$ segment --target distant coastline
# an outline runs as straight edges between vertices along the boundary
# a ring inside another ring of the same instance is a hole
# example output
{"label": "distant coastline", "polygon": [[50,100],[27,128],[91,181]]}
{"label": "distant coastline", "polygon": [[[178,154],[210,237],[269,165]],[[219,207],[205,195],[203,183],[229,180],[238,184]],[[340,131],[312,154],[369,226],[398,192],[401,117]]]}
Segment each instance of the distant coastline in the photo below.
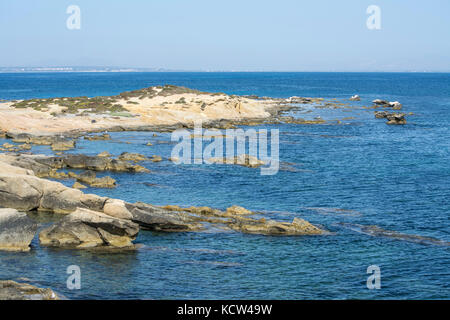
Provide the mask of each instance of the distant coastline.
{"label": "distant coastline", "polygon": [[15,67],[0,67],[0,73],[109,73],[156,72],[166,73],[175,72],[210,73],[444,73],[442,74],[450,73],[450,70],[445,71],[427,70],[394,70],[358,70],[360,71],[337,70],[256,70],[196,70],[157,68],[133,67],[109,66],[47,66],[29,67],[17,66]]}

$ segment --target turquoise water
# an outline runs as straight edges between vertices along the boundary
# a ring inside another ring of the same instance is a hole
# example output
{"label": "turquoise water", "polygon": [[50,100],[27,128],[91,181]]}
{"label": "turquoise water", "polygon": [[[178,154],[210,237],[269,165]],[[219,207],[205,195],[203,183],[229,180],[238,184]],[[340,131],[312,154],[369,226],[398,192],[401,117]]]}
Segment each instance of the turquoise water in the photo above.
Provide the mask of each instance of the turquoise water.
{"label": "turquoise water", "polygon": [[[287,124],[256,127],[280,130],[280,172],[274,176],[261,176],[259,170],[235,166],[175,165],[169,161],[142,163],[153,172],[147,174],[124,174],[106,173],[117,180],[119,185],[116,189],[88,189],[87,192],[133,201],[142,201],[154,204],[204,205],[222,209],[235,204],[263,213],[268,217],[285,220],[301,217],[330,231],[331,235],[310,237],[273,237],[232,233],[153,233],[142,230],[137,241],[145,246],[136,252],[110,254],[40,248],[36,238],[30,253],[0,253],[0,279],[27,278],[39,285],[51,287],[69,298],[80,299],[239,299],[348,299],[434,299],[450,297],[450,256],[448,243],[450,239],[450,168],[449,164],[450,118],[450,74],[338,73],[131,73],[71,74],[0,74],[0,99],[19,99],[37,97],[108,95],[153,85],[174,84],[208,91],[278,97],[303,96],[346,99],[356,93],[362,97],[362,102],[352,102],[353,106],[368,106],[372,100],[378,98],[402,102],[405,112],[413,112],[405,126],[387,126],[384,121],[373,117],[373,110],[355,108],[349,111],[322,109],[300,115],[307,118],[319,114],[325,119],[354,117],[341,125],[331,124],[308,126]],[[113,140],[90,142],[80,140],[74,153],[96,154],[105,150],[117,155],[124,151],[169,157],[173,146],[169,143],[170,135],[139,132],[112,133]],[[360,226],[372,225],[406,234],[433,238],[437,241],[409,241],[367,234]],[[82,274],[82,290],[66,289],[66,267],[79,264]],[[381,267],[381,290],[368,290],[366,270],[371,264]],[[51,153],[46,146],[32,147],[35,153]],[[154,146],[144,146],[149,140]]]}

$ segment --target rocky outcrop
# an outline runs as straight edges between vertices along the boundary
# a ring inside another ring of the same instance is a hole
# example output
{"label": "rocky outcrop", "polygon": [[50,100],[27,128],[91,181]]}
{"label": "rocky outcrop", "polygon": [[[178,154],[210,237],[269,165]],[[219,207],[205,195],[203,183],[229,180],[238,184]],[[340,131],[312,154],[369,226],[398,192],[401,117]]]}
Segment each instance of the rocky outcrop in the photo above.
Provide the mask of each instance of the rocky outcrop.
{"label": "rocky outcrop", "polygon": [[252,168],[257,168],[266,164],[265,162],[253,156],[245,154],[241,154],[243,155],[236,156],[233,158],[225,158],[215,157],[207,159],[208,163],[219,164],[227,164],[238,165],[247,167]]}
{"label": "rocky outcrop", "polygon": [[391,113],[387,111],[377,111],[379,112],[375,112],[375,118],[380,118],[378,119],[384,118],[388,120],[386,123],[390,125],[402,125],[406,124],[405,114],[403,113]]}
{"label": "rocky outcrop", "polygon": [[71,140],[65,140],[61,141],[56,141],[51,144],[51,149],[54,151],[66,151],[75,148],[76,144],[75,141]]}
{"label": "rocky outcrop", "polygon": [[123,152],[123,153],[119,155],[118,159],[124,161],[128,161],[139,162],[148,160],[148,158],[142,154],[136,153]]}
{"label": "rocky outcrop", "polygon": [[229,223],[228,226],[232,229],[239,232],[256,234],[271,235],[319,235],[324,233],[324,231],[314,226],[308,222],[302,219],[294,218],[293,223],[283,222],[279,222],[272,220],[267,220],[263,218],[259,220],[249,219],[239,219],[232,223]]}
{"label": "rocky outcrop", "polygon": [[84,139],[87,140],[92,141],[107,140],[111,140],[111,136],[108,134],[104,134],[100,135],[93,135],[85,136]]}
{"label": "rocky outcrop", "polygon": [[78,182],[75,182],[72,187],[72,188],[77,189],[85,189],[88,188],[84,185]]}
{"label": "rocky outcrop", "polygon": [[0,250],[13,251],[29,251],[31,242],[34,237],[37,230],[37,224],[24,213],[16,210],[7,208],[8,209],[0,209]]}
{"label": "rocky outcrop", "polygon": [[80,174],[72,173],[74,172],[69,172],[68,177],[73,178],[82,183],[88,184],[89,186],[97,188],[113,188],[117,187],[116,180],[108,176],[107,176],[100,178],[97,177],[95,172],[91,171],[87,171]]}
{"label": "rocky outcrop", "polygon": [[83,169],[97,171],[105,171],[128,172],[149,172],[149,170],[143,167],[138,165],[134,165],[126,161],[114,159],[107,157],[100,157],[81,155],[68,155],[62,158],[62,162],[64,166],[68,168]]}
{"label": "rocky outcrop", "polygon": [[0,161],[14,166],[32,170],[37,176],[44,177],[50,177],[51,171],[64,168],[69,169],[82,169],[96,171],[134,172],[150,172],[145,167],[124,161],[101,156],[92,156],[73,154],[66,155],[61,157],[37,155],[13,154],[0,154]]}
{"label": "rocky outcrop", "polygon": [[387,107],[391,108],[395,110],[399,110],[402,109],[402,105],[401,103],[397,101],[391,102],[385,100],[377,99],[372,102],[377,106],[386,107]]}
{"label": "rocky outcrop", "polygon": [[28,284],[24,283],[20,283],[10,280],[0,280],[0,300],[60,300],[57,294],[49,288],[45,289],[39,288],[35,286]]}
{"label": "rocky outcrop", "polygon": [[376,104],[374,105],[384,106],[389,104],[389,102],[385,100],[377,99],[375,100],[372,101],[372,103]]}
{"label": "rocky outcrop", "polygon": [[16,144],[4,143],[0,148],[1,151],[16,152],[18,152],[31,149],[31,145],[29,144]]}
{"label": "rocky outcrop", "polygon": [[226,211],[228,214],[235,215],[249,215],[253,214],[253,212],[242,207],[235,205],[232,206],[226,209]]}
{"label": "rocky outcrop", "polygon": [[302,219],[294,218],[293,223],[281,222],[264,218],[260,219],[256,219],[244,216],[254,213],[242,207],[233,206],[224,211],[219,210],[207,207],[198,207],[182,208],[178,206],[165,206],[161,208],[171,211],[175,211],[179,213],[187,213],[187,217],[193,221],[200,223],[206,222],[212,224],[221,225],[225,229],[233,230],[238,232],[267,235],[314,235],[325,234],[325,231],[317,227]]}
{"label": "rocky outcrop", "polygon": [[162,208],[139,202],[135,204],[126,203],[126,209],[132,214],[132,221],[137,222],[144,230],[160,231],[171,232],[190,231],[194,231],[202,229],[202,226],[196,222],[189,216],[180,212],[176,213],[165,210]]}
{"label": "rocky outcrop", "polygon": [[9,137],[14,142],[19,143],[23,143],[39,145],[51,145],[56,142],[62,139],[61,137],[51,136],[38,136],[32,135],[25,133],[16,134],[8,132],[6,135],[8,139]]}
{"label": "rocky outcrop", "polygon": [[285,103],[302,104],[308,104],[320,102],[324,100],[323,98],[310,98],[293,96],[285,100]]}
{"label": "rocky outcrop", "polygon": [[402,125],[406,124],[405,114],[403,113],[392,113],[388,115],[386,117],[388,121],[386,123],[390,125]]}
{"label": "rocky outcrop", "polygon": [[387,117],[390,113],[387,111],[377,111],[373,114],[375,114],[375,118],[381,119],[382,118],[387,118]]}
{"label": "rocky outcrop", "polygon": [[[111,231],[112,236],[107,234],[103,235],[103,231],[92,231],[92,221],[87,218],[89,212],[94,211],[91,217],[97,217],[96,221],[106,217],[132,222],[148,230],[170,232],[180,232],[204,230],[212,225],[217,225],[223,229],[252,233],[267,234],[281,234],[285,235],[318,234],[323,231],[302,220],[296,220],[292,223],[280,222],[262,219],[258,220],[246,216],[253,212],[238,206],[233,206],[224,211],[207,207],[197,207],[183,208],[176,206],[159,207],[140,202],[133,204],[116,199],[112,199],[90,194],[85,194],[79,190],[67,187],[57,182],[47,180],[34,176],[32,171],[22,168],[16,168],[16,173],[7,173],[0,171],[0,207],[7,207],[25,211],[38,210],[64,214],[68,214],[71,218],[63,218],[64,225],[58,224],[46,230],[41,237],[43,244],[80,247],[88,246],[113,246],[120,247],[119,242],[125,244],[126,240],[113,237],[119,235]],[[5,167],[7,171],[11,165],[0,162],[0,168]],[[84,221],[74,221],[75,217],[82,217],[88,219]],[[75,234],[68,232],[69,228],[76,228]],[[82,240],[82,231],[86,233],[87,240]],[[61,244],[55,241],[61,237]],[[78,211],[77,215],[72,215],[74,211]],[[104,237],[99,239],[98,233]],[[101,226],[95,225],[97,229]],[[114,244],[115,239],[119,241]]]}
{"label": "rocky outcrop", "polygon": [[76,211],[66,216],[48,228],[41,231],[39,235],[40,244],[46,246],[83,249],[84,248],[104,247],[113,248],[135,248],[132,242],[136,237],[139,231],[139,226],[135,223],[129,220],[115,218],[102,213],[84,209],[77,209]]}
{"label": "rocky outcrop", "polygon": [[46,180],[30,175],[6,174],[0,172],[0,207],[14,208],[18,210],[29,211],[35,210],[46,211],[65,214],[74,211],[77,207],[88,208],[98,210],[102,209],[106,198],[101,197],[94,195],[85,194],[78,190],[66,187],[60,183]]}

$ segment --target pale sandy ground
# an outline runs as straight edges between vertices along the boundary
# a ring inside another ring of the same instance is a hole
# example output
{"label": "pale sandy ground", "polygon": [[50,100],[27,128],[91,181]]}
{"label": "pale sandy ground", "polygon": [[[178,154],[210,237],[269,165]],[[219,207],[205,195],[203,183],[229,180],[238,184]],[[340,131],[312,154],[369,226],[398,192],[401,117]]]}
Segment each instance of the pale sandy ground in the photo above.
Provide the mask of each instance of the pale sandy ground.
{"label": "pale sandy ground", "polygon": [[[132,97],[129,101],[134,101],[139,104],[132,104],[123,99],[117,102],[136,117],[114,117],[108,114],[92,114],[85,116],[61,113],[61,108],[57,105],[50,105],[48,110],[44,112],[34,110],[30,108],[23,109],[10,107],[12,103],[0,103],[0,130],[16,133],[26,133],[39,135],[65,133],[71,131],[89,131],[104,130],[120,125],[128,128],[136,126],[149,125],[169,125],[179,123],[191,123],[199,120],[206,121],[223,119],[232,120],[251,118],[268,118],[271,114],[266,110],[274,105],[274,101],[268,100],[261,101],[242,97],[234,97],[223,94],[219,95],[207,94],[184,93],[171,95],[166,97],[162,96],[141,99]],[[178,102],[184,97],[185,103]],[[56,112],[56,117],[50,114]]]}

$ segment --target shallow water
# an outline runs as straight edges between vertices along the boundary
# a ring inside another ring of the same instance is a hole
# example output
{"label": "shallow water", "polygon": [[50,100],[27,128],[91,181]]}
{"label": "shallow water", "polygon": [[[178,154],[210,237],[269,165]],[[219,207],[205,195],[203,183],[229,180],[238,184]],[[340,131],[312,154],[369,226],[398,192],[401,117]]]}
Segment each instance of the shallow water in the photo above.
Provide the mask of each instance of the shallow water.
{"label": "shallow water", "polygon": [[[181,206],[204,205],[221,209],[237,204],[281,221],[301,217],[330,231],[331,235],[307,237],[273,237],[224,232],[184,233],[165,234],[141,231],[137,241],[145,246],[135,252],[113,254],[41,248],[36,238],[30,253],[0,253],[0,279],[28,278],[39,285],[52,287],[69,298],[138,299],[204,299],[239,298],[308,299],[384,298],[389,299],[433,299],[450,297],[450,248],[430,242],[416,242],[363,233],[345,225],[369,226],[376,225],[382,229],[449,242],[450,184],[449,148],[450,130],[450,74],[276,73],[149,73],[104,74],[0,74],[0,99],[15,99],[37,97],[117,94],[122,91],[166,83],[186,86],[202,90],[276,97],[307,96],[345,99],[356,93],[362,96],[362,102],[351,102],[352,109],[313,109],[310,113],[296,112],[303,118],[319,116],[325,119],[356,118],[342,121],[341,125],[331,124],[306,126],[290,124],[255,127],[280,130],[280,153],[281,169],[276,176],[261,176],[259,170],[236,166],[214,165],[176,165],[167,160],[171,152],[170,135],[165,133],[133,132],[112,133],[113,141],[78,141],[77,149],[69,153],[96,154],[105,150],[117,155],[125,151],[161,155],[165,160],[158,163],[147,162],[141,163],[153,172],[146,174],[105,173],[119,181],[116,189],[89,189],[85,191],[131,201],[142,201],[158,205],[177,204]],[[405,126],[387,126],[383,120],[373,118],[373,110],[360,109],[376,98],[402,102],[405,112],[413,112]],[[66,289],[66,267],[79,264],[82,272],[82,290]],[[368,290],[366,270],[371,264],[381,267],[381,290]],[[34,146],[32,152],[51,154],[47,146]],[[72,180],[62,182],[71,186]]]}

